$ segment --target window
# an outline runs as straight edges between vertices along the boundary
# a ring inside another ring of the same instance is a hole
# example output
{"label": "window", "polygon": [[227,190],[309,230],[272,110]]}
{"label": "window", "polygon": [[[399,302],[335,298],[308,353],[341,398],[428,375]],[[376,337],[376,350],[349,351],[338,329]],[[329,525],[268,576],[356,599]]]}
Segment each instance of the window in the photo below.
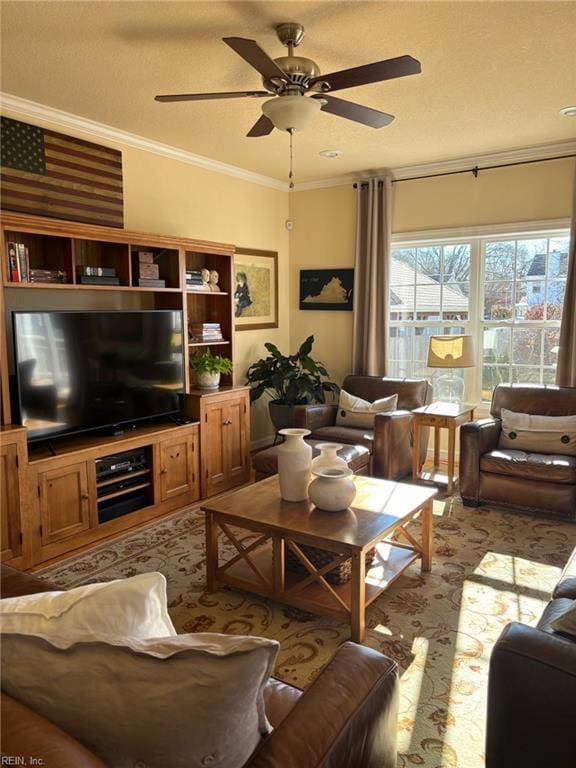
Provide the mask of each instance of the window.
{"label": "window", "polygon": [[389,347],[390,375],[436,378],[442,371],[426,368],[429,335],[469,333],[476,338],[477,367],[465,372],[467,396],[475,400],[489,400],[494,386],[500,382],[553,383],[568,262],[568,231],[560,231],[489,238],[474,234],[470,237],[438,241],[406,242],[393,245],[390,280],[390,340]]}

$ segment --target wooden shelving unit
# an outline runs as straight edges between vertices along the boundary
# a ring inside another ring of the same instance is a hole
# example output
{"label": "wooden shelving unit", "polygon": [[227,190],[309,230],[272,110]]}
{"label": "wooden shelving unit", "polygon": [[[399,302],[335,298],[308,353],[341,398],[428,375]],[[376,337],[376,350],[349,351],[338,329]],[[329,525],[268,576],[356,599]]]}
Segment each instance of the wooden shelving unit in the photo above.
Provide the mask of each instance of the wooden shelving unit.
{"label": "wooden shelving unit", "polygon": [[[88,307],[106,309],[171,309],[183,311],[184,325],[185,386],[188,393],[193,385],[190,377],[189,356],[195,349],[212,348],[234,361],[233,324],[233,245],[143,233],[13,213],[2,212],[1,262],[2,301],[0,308],[0,337],[8,348],[11,335],[11,311],[19,309],[59,309]],[[30,268],[60,270],[66,273],[66,283],[11,282],[8,264],[7,243],[11,241],[23,244],[28,249]],[[137,286],[137,253],[140,249],[152,252],[159,269],[159,277],[165,281],[165,287]],[[186,288],[186,268],[217,270],[221,292],[200,292]],[[189,342],[187,324],[200,322],[221,323],[224,342]],[[79,284],[80,270],[85,266],[114,268],[120,285]],[[8,383],[10,372],[8,357],[3,356],[1,370],[2,409],[1,424],[10,424],[12,420]],[[56,305],[52,291],[61,292],[62,298]],[[232,375],[223,377],[223,385],[230,385],[233,379]],[[72,296],[78,292],[87,298],[80,302]],[[33,302],[25,298],[34,295]],[[99,298],[90,299],[90,293]]]}
{"label": "wooden shelving unit", "polygon": [[[208,494],[244,482],[249,475],[249,404],[246,389],[232,387],[233,375],[224,376],[221,389],[205,399],[194,390],[189,367],[190,354],[210,347],[234,361],[233,245],[122,230],[2,211],[0,245],[0,449],[2,468],[2,535],[0,559],[27,569],[195,502],[202,492]],[[12,312],[18,310],[174,310],[183,312],[183,345],[186,395],[183,408],[195,423],[142,425],[120,439],[88,434],[54,440],[56,453],[46,445],[26,445],[26,429],[13,426],[9,378],[15,373],[12,350]],[[150,468],[129,475],[123,488],[121,476],[108,483],[95,477],[96,459],[141,446],[149,455]],[[65,282],[12,282],[8,260],[8,242],[22,243],[27,250],[30,269],[65,272]],[[186,287],[186,268],[218,270],[221,292],[199,292]],[[139,251],[151,252],[165,287],[139,286]],[[191,342],[188,331],[190,323],[219,323],[225,340],[216,342]],[[139,507],[123,516],[105,519],[100,506],[139,492]],[[114,269],[119,285],[86,284],[79,281],[86,266]],[[213,465],[220,446],[225,447],[222,469]],[[205,454],[200,465],[200,440]],[[201,412],[205,425],[199,424]]]}

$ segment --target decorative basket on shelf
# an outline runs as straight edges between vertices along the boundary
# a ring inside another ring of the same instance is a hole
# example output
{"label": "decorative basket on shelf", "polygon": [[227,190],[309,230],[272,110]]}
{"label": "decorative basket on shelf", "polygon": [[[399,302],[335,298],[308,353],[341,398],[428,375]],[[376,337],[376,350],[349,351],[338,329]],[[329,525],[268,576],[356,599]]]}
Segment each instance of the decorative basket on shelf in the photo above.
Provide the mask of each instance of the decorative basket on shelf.
{"label": "decorative basket on shelf", "polygon": [[[318,548],[310,545],[299,544],[298,546],[314,566],[319,569],[331,562],[337,556],[336,553]],[[351,559],[347,559],[323,575],[329,583],[337,586],[347,583],[351,578],[351,574],[352,566]],[[305,575],[309,575],[309,571],[287,544],[285,547],[285,567],[287,571]],[[375,549],[371,549],[366,554],[366,570],[370,567],[375,556]]]}

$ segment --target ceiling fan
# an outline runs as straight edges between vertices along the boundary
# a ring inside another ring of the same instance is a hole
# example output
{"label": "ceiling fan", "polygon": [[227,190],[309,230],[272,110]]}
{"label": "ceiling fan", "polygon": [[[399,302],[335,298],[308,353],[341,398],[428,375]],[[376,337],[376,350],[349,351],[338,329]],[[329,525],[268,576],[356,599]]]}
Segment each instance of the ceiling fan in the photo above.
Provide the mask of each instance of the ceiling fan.
{"label": "ceiling fan", "polygon": [[294,55],[294,50],[303,40],[304,28],[301,24],[289,22],[274,27],[280,42],[288,48],[288,55],[273,59],[253,40],[237,37],[227,37],[222,40],[261,74],[265,90],[233,92],[160,95],[155,97],[158,102],[174,102],[248,97],[253,98],[272,97],[262,105],[262,115],[248,133],[248,138],[269,135],[274,128],[290,132],[302,130],[316,113],[321,110],[374,128],[380,128],[389,124],[395,119],[393,115],[332,96],[331,92],[361,85],[393,79],[422,72],[420,62],[409,55],[402,56],[323,75],[314,60]]}

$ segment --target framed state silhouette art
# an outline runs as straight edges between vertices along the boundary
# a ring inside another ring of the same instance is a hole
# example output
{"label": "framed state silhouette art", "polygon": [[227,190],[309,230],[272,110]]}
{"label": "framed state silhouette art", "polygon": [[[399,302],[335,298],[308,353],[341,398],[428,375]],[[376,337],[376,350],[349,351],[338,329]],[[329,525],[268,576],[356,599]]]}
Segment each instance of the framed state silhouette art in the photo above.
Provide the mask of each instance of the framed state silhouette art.
{"label": "framed state silhouette art", "polygon": [[319,270],[300,270],[300,297],[299,306],[300,310],[321,310],[352,311],[353,307],[354,269],[323,269]]}

